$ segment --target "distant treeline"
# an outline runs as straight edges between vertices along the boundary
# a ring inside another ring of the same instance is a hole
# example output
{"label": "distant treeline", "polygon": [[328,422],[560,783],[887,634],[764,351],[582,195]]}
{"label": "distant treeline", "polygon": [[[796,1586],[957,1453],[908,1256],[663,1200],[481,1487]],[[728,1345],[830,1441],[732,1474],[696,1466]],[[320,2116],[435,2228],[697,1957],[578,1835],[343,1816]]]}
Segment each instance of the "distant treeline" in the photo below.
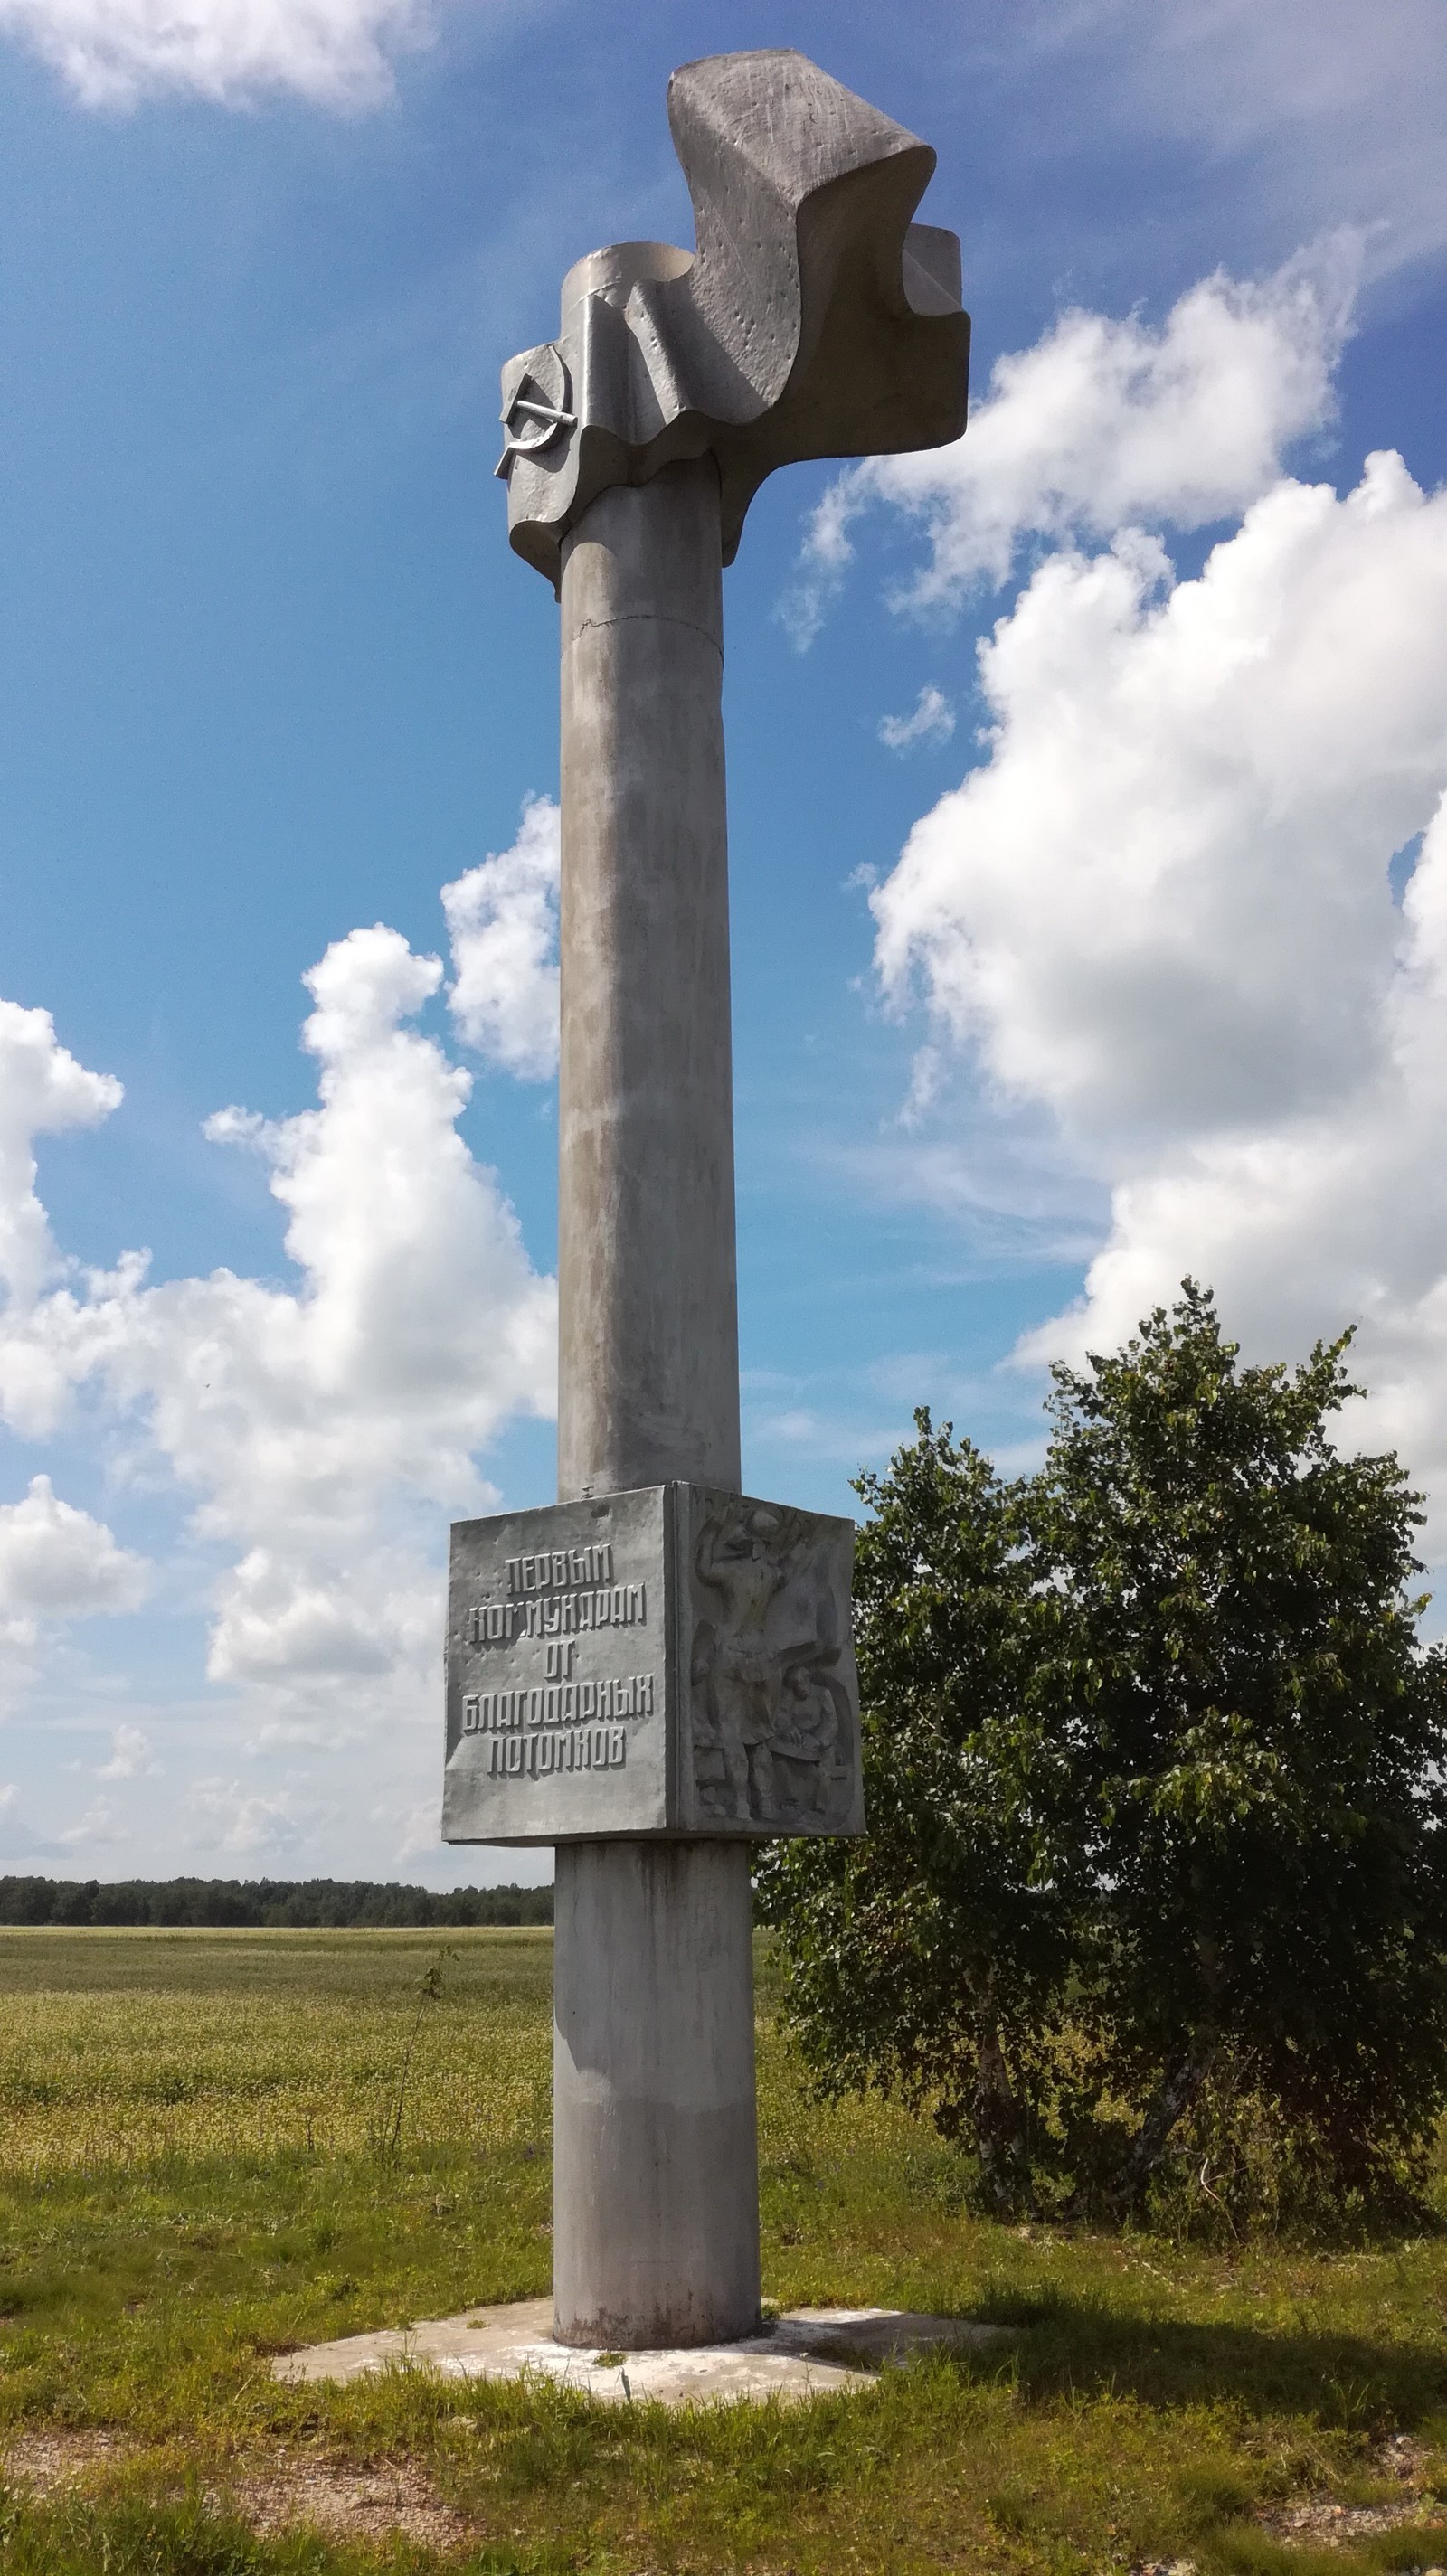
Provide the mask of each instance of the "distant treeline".
{"label": "distant treeline", "polygon": [[501,1926],[551,1925],[553,1918],[553,1887],[510,1885],[436,1893],[421,1887],[371,1882],[173,1879],[165,1881],[73,1882],[26,1876],[0,1876],[0,1925],[293,1928]]}

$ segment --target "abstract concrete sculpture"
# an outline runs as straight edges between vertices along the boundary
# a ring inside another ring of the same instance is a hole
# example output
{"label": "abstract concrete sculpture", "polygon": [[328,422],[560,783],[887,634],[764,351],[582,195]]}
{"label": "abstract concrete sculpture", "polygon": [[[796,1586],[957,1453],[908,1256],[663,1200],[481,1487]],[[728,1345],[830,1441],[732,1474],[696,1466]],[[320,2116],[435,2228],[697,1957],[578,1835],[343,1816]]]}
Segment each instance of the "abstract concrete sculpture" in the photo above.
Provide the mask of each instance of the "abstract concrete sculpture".
{"label": "abstract concrete sculpture", "polygon": [[502,383],[511,544],[558,587],[562,610],[559,1506],[454,1530],[444,1831],[448,1839],[556,1842],[554,2300],[559,2341],[607,2348],[718,2343],[754,2331],[760,2315],[749,1844],[761,1835],[861,1831],[857,1702],[847,1613],[851,1524],[741,1497],[720,587],[751,497],[769,471],[792,460],[937,446],[964,429],[968,349],[956,238],[910,221],[935,155],[794,52],[755,52],[688,65],[670,82],[669,116],[694,203],[697,249],[631,242],[590,254],[564,280],[560,337],[510,362]]}
{"label": "abstract concrete sculpture", "polygon": [[936,163],[933,151],[794,53],[775,51],[715,58],[681,68],[669,82],[669,123],[692,197],[698,247],[692,255],[665,243],[623,243],[579,261],[564,280],[560,339],[514,358],[503,375],[505,449],[497,471],[508,480],[511,543],[558,584],[562,542],[600,492],[616,484],[647,484],[666,464],[711,456],[720,482],[721,562],[732,562],[750,499],[768,473],[789,461],[928,448],[963,432],[968,345],[956,235],[909,221]]}

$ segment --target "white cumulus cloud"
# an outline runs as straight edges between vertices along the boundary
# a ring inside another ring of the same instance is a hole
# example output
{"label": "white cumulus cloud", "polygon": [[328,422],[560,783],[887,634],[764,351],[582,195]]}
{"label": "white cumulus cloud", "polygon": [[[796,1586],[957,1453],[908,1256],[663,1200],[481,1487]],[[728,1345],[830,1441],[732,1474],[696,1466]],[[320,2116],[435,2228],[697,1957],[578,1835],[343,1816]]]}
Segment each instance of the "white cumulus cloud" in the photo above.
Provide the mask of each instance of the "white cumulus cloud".
{"label": "white cumulus cloud", "polygon": [[462,1041],[502,1069],[525,1079],[546,1080],[557,1070],[559,1039],[558,900],[560,853],[560,813],[556,802],[539,796],[526,801],[517,838],[506,852],[491,855],[441,891],[455,971],[447,999]]}
{"label": "white cumulus cloud", "polygon": [[895,873],[873,895],[880,969],[895,995],[918,972],[937,1018],[977,1042],[989,1071],[1005,1086],[1044,1099],[1081,1138],[1137,1152],[1154,1139],[1321,1105],[1355,1089],[1381,1059],[1381,1009],[1403,936],[1386,875],[1391,856],[1430,821],[1447,774],[1447,496],[1425,497],[1394,454],[1379,454],[1344,500],[1330,486],[1281,481],[1210,556],[1200,579],[1176,584],[1157,542],[1127,535],[1103,555],[1053,554],[980,652],[980,682],[993,724],[990,756],[916,826]]}
{"label": "white cumulus cloud", "polygon": [[327,109],[352,111],[377,105],[392,93],[394,55],[426,41],[432,18],[425,0],[0,0],[0,30],[19,38],[56,70],[79,102],[91,109],[127,109],[145,97],[183,93],[228,105],[245,104],[269,92],[289,92]]}
{"label": "white cumulus cloud", "polygon": [[36,1645],[42,1623],[137,1610],[149,1590],[151,1570],[143,1558],[119,1546],[108,1527],[55,1495],[48,1475],[37,1474],[22,1501],[0,1507],[0,1642],[27,1648]]}
{"label": "white cumulus cloud", "polygon": [[313,1805],[287,1789],[271,1795],[249,1790],[238,1780],[214,1776],[194,1782],[185,1802],[190,1835],[200,1848],[245,1856],[286,1854],[297,1849],[318,1819]]}
{"label": "white cumulus cloud", "polygon": [[1228,1323],[1261,1352],[1302,1351],[1313,1337],[1351,1321],[1359,1331],[1350,1366],[1369,1391],[1360,1436],[1397,1449],[1428,1495],[1432,1559],[1447,1556],[1447,1186],[1440,1141],[1447,1124],[1447,808],[1437,807],[1404,899],[1398,946],[1363,1005],[1358,1078],[1293,1110],[1268,1102],[1239,1126],[1209,1121],[1114,1184],[1109,1236],[1090,1266],[1081,1306],[1023,1345],[1028,1359],[1117,1340],[1187,1270],[1214,1282]]}
{"label": "white cumulus cloud", "polygon": [[[78,1388],[144,1441],[193,1503],[193,1529],[222,1553],[208,1663],[213,1679],[304,1687],[391,1674],[412,1685],[435,1658],[440,1578],[418,1532],[449,1508],[480,1508],[490,1496],[475,1458],[506,1417],[551,1409],[555,1368],[554,1289],[531,1269],[511,1206],[456,1132],[471,1077],[407,1022],[439,987],[442,967],[380,924],[338,941],[306,979],[315,1005],[302,1036],[318,1063],[318,1107],[276,1122],[233,1108],[208,1123],[212,1140],[261,1154],[287,1219],[286,1248],[299,1276],[293,1288],[220,1271],[152,1285],[144,1255],[10,1299],[0,1315],[0,1415],[31,1436],[61,1425]],[[32,1501],[19,1512],[65,1514],[66,1506]]]}
{"label": "white cumulus cloud", "polygon": [[952,738],[955,728],[955,713],[949,701],[936,685],[928,684],[921,689],[915,708],[905,717],[887,716],[881,719],[878,729],[880,738],[886,747],[897,752],[908,752],[921,744],[940,745]]}
{"label": "white cumulus cloud", "polygon": [[102,1799],[95,1802],[70,1826],[61,1830],[57,1839],[61,1845],[71,1849],[89,1844],[106,1846],[124,1843],[131,1837],[118,1819],[110,1802]]}
{"label": "white cumulus cloud", "polygon": [[0,1001],[0,1280],[14,1297],[32,1297],[57,1266],[58,1256],[45,1213],[35,1193],[36,1168],[33,1139],[99,1124],[121,1103],[122,1087],[114,1078],[89,1072],[58,1042],[51,1013]]}
{"label": "white cumulus cloud", "polygon": [[1361,254],[1355,236],[1338,233],[1259,284],[1213,275],[1182,295],[1162,325],[1068,310],[1032,349],[1000,357],[963,439],[945,448],[863,461],[837,478],[816,508],[806,537],[800,579],[780,611],[801,648],[812,640],[852,558],[851,526],[872,504],[889,503],[923,523],[931,554],[907,593],[912,606],[952,604],[976,581],[1006,582],[1022,539],[1107,537],[1128,523],[1196,529],[1240,512],[1276,481],[1286,449],[1333,417],[1332,369],[1347,330]]}
{"label": "white cumulus cloud", "polygon": [[1351,1320],[1361,1327],[1355,1365],[1373,1392],[1359,1435],[1396,1444],[1435,1502],[1434,1549],[1447,1540],[1447,1019],[1447,492],[1424,493],[1395,453],[1376,453],[1347,492],[1279,475],[1190,580],[1179,580],[1159,538],[1125,526],[1096,554],[1067,543],[1047,554],[978,654],[988,724],[981,762],[915,826],[895,871],[873,893],[880,977],[896,1004],[919,994],[931,1019],[928,1096],[945,1047],[965,1054],[1005,1110],[1043,1109],[1077,1168],[1103,1185],[1110,1214],[1079,1308],[1028,1338],[1025,1359],[1109,1346],[1188,1272],[1216,1285],[1227,1321],[1259,1355],[1287,1356]]}
{"label": "white cumulus cloud", "polygon": [[131,1779],[156,1773],[161,1767],[155,1760],[150,1739],[141,1727],[123,1722],[114,1729],[111,1758],[97,1769],[96,1776],[101,1779]]}

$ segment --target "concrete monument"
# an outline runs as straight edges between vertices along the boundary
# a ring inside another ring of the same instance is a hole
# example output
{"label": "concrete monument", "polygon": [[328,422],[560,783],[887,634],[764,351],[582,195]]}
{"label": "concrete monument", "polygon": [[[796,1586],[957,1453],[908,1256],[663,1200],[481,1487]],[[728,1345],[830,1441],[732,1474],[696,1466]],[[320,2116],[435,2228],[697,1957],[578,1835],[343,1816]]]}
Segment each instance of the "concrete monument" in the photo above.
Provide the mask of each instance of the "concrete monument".
{"label": "concrete monument", "polygon": [[794,52],[767,51],[703,60],[673,75],[669,119],[694,204],[696,250],[629,242],[589,254],[564,279],[560,335],[504,369],[502,416],[511,544],[556,585],[562,613],[559,1505],[456,1527],[449,1622],[445,1838],[556,1843],[554,2321],[561,2344],[609,2348],[717,2344],[755,2331],[760,2317],[749,1846],[761,1836],[862,1831],[856,1679],[849,1636],[851,1524],[740,1496],[721,590],[753,491],[779,464],[941,445],[964,429],[968,351],[956,237],[911,221],[935,154]]}

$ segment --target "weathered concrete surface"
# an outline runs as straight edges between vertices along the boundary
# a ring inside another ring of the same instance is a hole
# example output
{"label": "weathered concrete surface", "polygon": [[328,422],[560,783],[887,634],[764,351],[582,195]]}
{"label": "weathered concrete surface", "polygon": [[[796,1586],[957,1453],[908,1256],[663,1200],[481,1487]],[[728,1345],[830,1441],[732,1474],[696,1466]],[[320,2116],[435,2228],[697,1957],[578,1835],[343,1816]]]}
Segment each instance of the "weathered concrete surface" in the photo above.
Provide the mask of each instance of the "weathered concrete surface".
{"label": "weathered concrete surface", "polygon": [[965,424],[970,321],[960,307],[960,246],[954,234],[909,220],[936,164],[933,150],[792,50],[772,49],[706,58],[680,68],[669,83],[669,121],[693,201],[697,250],[631,242],[592,254],[568,273],[559,339],[522,353],[503,370],[504,453],[497,469],[508,481],[511,544],[557,584],[562,541],[609,485],[645,484],[673,462],[712,454],[720,471],[722,561],[732,561],[751,496],[771,470],[802,458],[920,450],[958,437]]}
{"label": "weathered concrete surface", "polygon": [[740,1482],[726,822],[722,712],[722,612],[717,470],[709,460],[668,470],[645,493],[621,487],[603,494],[566,547],[562,589],[559,1501],[685,1479],[736,1491]]}
{"label": "weathered concrete surface", "polygon": [[664,1844],[583,1842],[558,1846],[555,1885],[554,2201],[554,2331],[562,2345],[608,2348],[719,2344],[753,2334],[760,2312],[750,1859],[747,1845],[710,1840]]}
{"label": "weathered concrete surface", "polygon": [[650,2400],[670,2405],[772,2399],[787,2402],[868,2385],[877,2369],[931,2349],[986,2350],[1008,2340],[1006,2330],[949,2318],[875,2309],[800,2310],[777,2318],[757,2337],[686,2350],[583,2349],[565,2346],[550,2337],[550,2303],[540,2300],[466,2311],[457,2317],[347,2338],[280,2356],[272,2365],[272,2376],[285,2382],[348,2381],[390,2366],[431,2367],[448,2376],[489,2379],[543,2376],[609,2403]]}
{"label": "weathered concrete surface", "polygon": [[[718,471],[707,459],[667,470],[647,490],[607,490],[565,545],[562,587],[559,1500],[685,1479],[737,1491],[740,1479]],[[740,1847],[621,1844],[557,1847],[555,1952],[555,2299],[559,2339],[581,2345],[716,2343],[751,2331],[759,2311],[749,1867]]]}

